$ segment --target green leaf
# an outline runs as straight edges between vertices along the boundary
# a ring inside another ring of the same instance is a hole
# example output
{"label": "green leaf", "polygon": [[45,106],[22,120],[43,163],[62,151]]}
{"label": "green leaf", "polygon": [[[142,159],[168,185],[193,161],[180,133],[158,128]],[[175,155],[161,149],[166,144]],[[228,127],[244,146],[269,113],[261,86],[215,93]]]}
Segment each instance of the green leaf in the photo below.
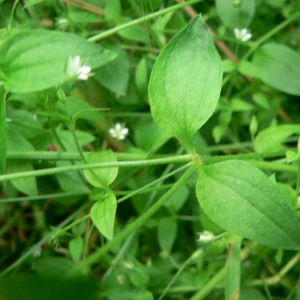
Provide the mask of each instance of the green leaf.
{"label": "green leaf", "polygon": [[275,152],[284,149],[282,145],[288,137],[294,134],[299,134],[300,132],[300,125],[278,125],[280,126],[276,126],[270,127],[260,132],[256,137],[254,141],[254,147],[256,152],[260,152],[261,153],[269,151],[270,152],[274,151]]}
{"label": "green leaf", "polygon": [[179,139],[183,146],[190,151],[193,151],[193,138],[196,131],[210,118],[216,107],[220,94],[222,78],[222,63],[218,53],[215,48],[212,37],[205,25],[201,16],[197,16],[191,20],[187,27],[175,36],[160,54],[155,64],[150,78],[149,89],[149,98],[152,114],[154,119],[166,132]]}
{"label": "green leaf", "polygon": [[30,0],[25,4],[24,8],[30,7],[34,5],[45,1],[46,0]]}
{"label": "green leaf", "polygon": [[[36,181],[35,177],[27,177],[23,178],[10,180],[16,189],[22,192],[27,195],[31,196],[35,196],[39,194],[38,193]],[[11,174],[12,173],[18,173],[22,172],[33,171],[32,163],[29,161],[9,161],[7,165],[7,173]]]}
{"label": "green leaf", "polygon": [[72,257],[75,261],[79,261],[81,257],[83,251],[84,243],[84,242],[81,236],[79,236],[70,240],[69,245],[69,247],[70,253]]}
{"label": "green leaf", "polygon": [[107,239],[111,240],[113,237],[114,224],[117,205],[116,198],[114,194],[112,193],[107,193],[103,199],[102,193],[101,195],[101,199],[94,204],[91,210],[91,218],[94,224],[102,235],[106,237]]}
{"label": "green leaf", "polygon": [[135,140],[138,147],[144,150],[149,152],[153,152],[163,145],[170,137],[166,134],[164,132],[153,120],[150,115],[146,117],[142,118],[138,124],[135,131]]}
{"label": "green leaf", "polygon": [[0,175],[5,173],[6,166],[7,150],[7,139],[6,120],[6,107],[5,96],[2,86],[0,89]]}
{"label": "green leaf", "polygon": [[66,97],[65,102],[65,103],[69,116],[75,120],[78,118],[90,121],[96,121],[104,123],[108,123],[107,122],[103,115],[98,111],[103,109],[95,108],[85,101],[72,96],[70,97]]}
{"label": "green leaf", "polygon": [[[86,170],[84,172],[86,178],[90,184],[97,187],[104,188],[108,189],[109,185],[114,181],[116,177],[118,172],[118,168],[116,167],[112,167],[114,168],[107,168],[93,169],[92,171]],[[111,162],[116,162],[117,160],[115,153],[111,150],[107,150],[105,151],[89,154],[86,157],[87,164],[88,163],[92,164],[90,163]]]}
{"label": "green leaf", "polygon": [[108,20],[112,20],[116,21],[119,17],[121,12],[121,5],[120,0],[108,0],[110,1],[106,1],[105,12],[105,16]]}
{"label": "green leaf", "polygon": [[0,60],[1,78],[4,82],[4,86],[7,91],[21,93],[26,93],[38,91],[52,87],[63,83],[66,79],[66,72],[65,70],[69,57],[80,56],[82,63],[93,68],[97,68],[104,65],[116,57],[115,53],[102,47],[98,44],[91,43],[73,34],[55,31],[37,29],[19,32],[5,39],[0,46]]}
{"label": "green leaf", "polygon": [[[131,26],[118,32],[118,35],[126,39],[132,40],[136,42],[148,43],[149,42],[149,38],[146,31],[139,25],[134,25],[136,26]],[[119,26],[127,23],[132,21],[132,19],[128,17],[122,17],[121,21],[116,24]]]}
{"label": "green leaf", "polygon": [[103,86],[113,92],[119,95],[126,95],[127,93],[128,86],[130,74],[130,63],[129,56],[126,51],[113,47],[115,48],[111,48],[119,55],[116,58],[107,64],[95,70],[95,74],[94,79],[98,82]]}
{"label": "green leaf", "polygon": [[298,222],[287,201],[281,193],[276,184],[271,181],[265,174],[248,162],[231,160],[208,166],[204,166],[199,169],[199,177],[197,183],[196,190],[198,199],[202,208],[208,216],[218,225],[228,231],[271,247],[282,249],[300,250],[300,227]]}
{"label": "green leaf", "polygon": [[253,58],[253,64],[256,69],[256,73],[255,76],[261,80],[266,84],[280,91],[293,95],[300,95],[300,87],[299,83],[300,73],[300,54],[287,47],[283,45],[273,43],[271,44],[267,44],[257,49]]}
{"label": "green leaf", "polygon": [[138,267],[139,266],[133,266],[133,267],[128,269],[128,274],[132,283],[136,286],[142,286],[146,284],[149,280],[149,276],[143,269]]}
{"label": "green leaf", "polygon": [[215,0],[218,15],[224,25],[232,30],[236,28],[241,29],[249,27],[250,24],[254,16],[255,12],[256,0],[245,0],[239,1],[238,5],[235,4],[235,1],[229,0]]}
{"label": "green leaf", "polygon": [[177,224],[176,219],[172,217],[167,217],[169,218],[164,218],[159,222],[158,229],[158,241],[162,251],[169,252],[171,250],[177,235]]}

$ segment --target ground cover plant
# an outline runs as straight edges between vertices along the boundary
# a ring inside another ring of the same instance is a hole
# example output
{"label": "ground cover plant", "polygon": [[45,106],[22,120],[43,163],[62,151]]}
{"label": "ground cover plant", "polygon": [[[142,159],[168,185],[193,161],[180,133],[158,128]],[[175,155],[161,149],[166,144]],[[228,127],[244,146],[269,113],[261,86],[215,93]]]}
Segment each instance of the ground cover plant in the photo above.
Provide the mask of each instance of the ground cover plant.
{"label": "ground cover plant", "polygon": [[191,0],[187,1],[161,0],[35,0],[11,2],[3,0],[0,7],[0,173],[0,260],[1,264],[0,299],[193,299],[299,299],[300,243],[299,209],[300,125],[299,109],[300,83],[300,2],[279,0]]}

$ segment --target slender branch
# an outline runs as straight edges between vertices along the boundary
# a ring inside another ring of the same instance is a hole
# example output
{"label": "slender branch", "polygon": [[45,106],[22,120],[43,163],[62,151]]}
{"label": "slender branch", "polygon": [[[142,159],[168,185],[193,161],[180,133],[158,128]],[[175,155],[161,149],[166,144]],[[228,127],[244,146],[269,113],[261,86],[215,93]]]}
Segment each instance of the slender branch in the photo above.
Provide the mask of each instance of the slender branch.
{"label": "slender branch", "polygon": [[95,42],[113,35],[116,33],[120,32],[120,31],[128,28],[145,22],[165,14],[173,11],[178,10],[188,5],[191,5],[199,2],[204,0],[191,0],[186,2],[175,5],[159,11],[155,12],[126,23],[101,33],[88,39],[91,42]]}
{"label": "slender branch", "polygon": [[49,175],[57,174],[65,172],[77,171],[84,170],[90,170],[100,168],[126,167],[140,167],[158,165],[162,164],[177,163],[185,163],[190,162],[192,158],[190,154],[186,155],[176,156],[173,157],[157,159],[143,160],[133,161],[125,162],[127,161],[117,162],[109,162],[101,163],[85,164],[62,167],[51,168],[33,171],[23,172],[4,175],[0,175],[0,182],[14,179],[30,177],[35,177]]}

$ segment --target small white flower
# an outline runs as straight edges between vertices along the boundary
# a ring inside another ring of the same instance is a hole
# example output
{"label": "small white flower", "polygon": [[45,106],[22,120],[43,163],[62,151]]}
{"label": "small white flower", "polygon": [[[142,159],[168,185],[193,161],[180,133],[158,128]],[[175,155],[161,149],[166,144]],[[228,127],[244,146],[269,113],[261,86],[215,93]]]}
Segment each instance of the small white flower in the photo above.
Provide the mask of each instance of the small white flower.
{"label": "small white flower", "polygon": [[109,133],[112,137],[117,139],[119,140],[123,140],[128,133],[129,132],[128,128],[124,127],[119,123],[116,123],[114,128],[109,129]]}
{"label": "small white flower", "polygon": [[205,231],[201,233],[199,237],[199,241],[203,243],[206,243],[212,241],[214,238],[214,234],[208,231]]}
{"label": "small white flower", "polygon": [[57,18],[56,21],[57,25],[62,28],[63,28],[67,27],[70,23],[68,19],[64,18]]}
{"label": "small white flower", "polygon": [[245,42],[249,40],[250,38],[251,40],[252,34],[245,28],[240,30],[240,29],[235,28],[234,31],[234,32],[236,39],[241,40],[239,41]]}
{"label": "small white flower", "polygon": [[88,76],[91,71],[91,67],[86,65],[82,65],[79,54],[78,55],[73,58],[74,57],[69,57],[66,70],[67,76],[69,78],[76,77],[79,79],[83,80],[87,80],[88,78]]}

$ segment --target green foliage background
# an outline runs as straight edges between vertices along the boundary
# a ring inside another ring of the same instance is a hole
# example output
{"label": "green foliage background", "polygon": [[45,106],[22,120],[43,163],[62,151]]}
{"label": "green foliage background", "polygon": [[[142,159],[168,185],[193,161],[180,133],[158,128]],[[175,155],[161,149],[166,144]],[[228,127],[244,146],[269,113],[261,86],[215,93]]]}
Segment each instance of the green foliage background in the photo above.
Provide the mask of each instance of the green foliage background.
{"label": "green foliage background", "polygon": [[[172,0],[34,0],[14,2],[2,0],[0,6],[0,261],[0,299],[169,299],[300,299],[299,277],[300,265],[299,198],[300,68],[300,2],[296,0],[192,0],[182,3]],[[87,81],[67,73],[69,59],[79,55],[82,63],[93,69]],[[117,123],[130,130],[124,139],[117,140],[110,133]],[[237,39],[233,30],[245,28],[251,32],[252,38],[244,42]]]}

